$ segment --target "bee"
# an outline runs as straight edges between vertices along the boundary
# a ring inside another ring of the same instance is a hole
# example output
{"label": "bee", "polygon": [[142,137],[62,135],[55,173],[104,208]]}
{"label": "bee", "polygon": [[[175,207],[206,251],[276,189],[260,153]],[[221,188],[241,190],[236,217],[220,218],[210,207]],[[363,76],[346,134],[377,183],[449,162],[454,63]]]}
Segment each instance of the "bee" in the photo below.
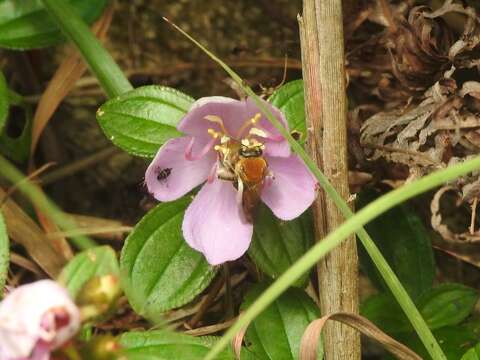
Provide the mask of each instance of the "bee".
{"label": "bee", "polygon": [[253,222],[253,213],[259,201],[265,179],[268,174],[268,164],[263,155],[264,145],[255,140],[249,139],[244,139],[241,141],[225,137],[220,145],[216,149],[220,155],[217,175],[220,179],[225,180],[232,181],[237,190],[238,201],[242,203],[242,207],[247,221]]}

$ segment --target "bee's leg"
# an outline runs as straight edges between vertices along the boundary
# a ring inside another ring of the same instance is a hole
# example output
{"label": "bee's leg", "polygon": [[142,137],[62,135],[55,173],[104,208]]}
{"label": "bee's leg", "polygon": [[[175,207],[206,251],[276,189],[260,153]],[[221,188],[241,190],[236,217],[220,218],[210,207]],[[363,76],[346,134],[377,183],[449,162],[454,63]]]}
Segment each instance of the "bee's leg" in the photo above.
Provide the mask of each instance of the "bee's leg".
{"label": "bee's leg", "polygon": [[217,177],[222,180],[230,181],[234,181],[235,179],[235,174],[229,170],[224,167],[219,167],[217,170]]}
{"label": "bee's leg", "polygon": [[237,190],[236,199],[238,204],[242,204],[243,202],[243,197],[244,185],[242,180],[238,176],[237,183]]}

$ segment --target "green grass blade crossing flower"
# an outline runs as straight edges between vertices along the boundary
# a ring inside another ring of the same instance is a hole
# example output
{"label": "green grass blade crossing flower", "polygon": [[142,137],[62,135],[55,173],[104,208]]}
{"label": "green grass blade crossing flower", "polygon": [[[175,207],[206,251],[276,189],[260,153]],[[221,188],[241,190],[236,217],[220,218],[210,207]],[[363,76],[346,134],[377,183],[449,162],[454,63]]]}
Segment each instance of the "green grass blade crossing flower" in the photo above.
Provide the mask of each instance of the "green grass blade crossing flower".
{"label": "green grass blade crossing flower", "polygon": [[[446,359],[445,355],[416,307],[404,288],[364,228],[360,225],[355,231],[395,297],[406,314],[423,343],[433,359]],[[253,98],[262,112],[288,141],[293,149],[302,159],[317,179],[322,187],[335,203],[345,217],[350,220],[354,215],[346,203],[298,142],[294,139],[263,103],[261,99],[244,82],[231,68],[180,28],[165,18],[163,18],[167,21],[221,66],[228,74],[249,96]],[[292,266],[286,274],[299,268],[303,269],[294,280],[292,276],[286,278],[282,276],[272,285],[273,289],[284,289],[277,292],[267,290],[266,294],[270,293],[270,298],[262,296],[251,307],[255,309],[264,309],[277,296],[297,279],[302,273],[306,271],[325,254],[339,244],[343,238],[336,242],[332,242],[333,246],[325,245],[326,239],[322,240],[315,248],[321,245],[320,250],[327,249],[329,251],[311,254],[309,259],[316,259],[309,266],[294,266],[304,260],[307,265],[307,255],[312,253],[313,249]],[[248,324],[254,317],[247,319],[244,314],[237,323],[212,350],[207,359],[212,359],[240,328]],[[286,288],[277,285],[281,278],[286,284]]]}

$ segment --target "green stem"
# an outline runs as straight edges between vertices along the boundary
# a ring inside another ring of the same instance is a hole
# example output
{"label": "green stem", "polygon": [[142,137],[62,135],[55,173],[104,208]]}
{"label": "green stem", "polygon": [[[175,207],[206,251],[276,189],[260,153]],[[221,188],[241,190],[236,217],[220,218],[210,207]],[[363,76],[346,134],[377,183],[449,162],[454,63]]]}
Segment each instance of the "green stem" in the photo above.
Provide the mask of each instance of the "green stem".
{"label": "green stem", "polygon": [[[264,293],[212,349],[205,359],[213,359],[228,343],[236,332],[245,326],[289,286],[295,282],[301,274],[305,272],[329,251],[335,247],[346,237],[354,232],[356,232],[379,271],[416,331],[424,345],[434,360],[440,360],[447,359],[418,310],[395,274],[386,261],[367,232],[361,226],[378,215],[383,211],[374,212],[373,216],[352,230],[347,228],[349,232],[343,238],[340,229],[356,218],[358,223],[359,212],[356,217],[343,199],[298,142],[296,142],[287,130],[271,112],[261,99],[243,81],[230,67],[176,25],[165,19],[167,21],[221,66],[230,76],[254,100],[261,111],[287,140],[293,149],[302,159],[306,165],[317,179],[319,183],[343,214],[349,220],[333,233],[320,242],[299,260]],[[401,201],[387,204],[385,210],[392,207]]]}
{"label": "green stem", "polygon": [[[37,186],[33,184],[17,169],[7,160],[2,156],[0,154],[0,175],[8,180],[13,184],[24,194],[44,213],[49,215],[52,219],[62,230],[66,231],[78,228],[75,223],[67,216],[50,200],[46,196]],[[78,248],[82,250],[96,246],[96,243],[88,237],[84,236],[76,236],[71,238],[71,242]]]}
{"label": "green stem", "polygon": [[65,34],[77,47],[88,64],[93,74],[95,75],[109,97],[114,97],[133,89],[130,83],[111,56],[93,34],[81,18],[76,14],[67,1],[51,0],[42,0],[43,4]]}

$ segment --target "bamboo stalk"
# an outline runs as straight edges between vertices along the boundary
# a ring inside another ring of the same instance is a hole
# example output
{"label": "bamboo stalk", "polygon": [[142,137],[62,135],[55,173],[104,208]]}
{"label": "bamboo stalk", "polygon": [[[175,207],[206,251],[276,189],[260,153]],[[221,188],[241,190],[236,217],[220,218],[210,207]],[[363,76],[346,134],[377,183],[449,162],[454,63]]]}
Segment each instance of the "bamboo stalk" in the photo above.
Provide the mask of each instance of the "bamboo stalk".
{"label": "bamboo stalk", "polygon": [[[341,0],[304,0],[303,18],[299,18],[306,105],[309,132],[309,148],[312,156],[340,195],[346,200],[349,196],[347,154],[347,106],[345,86],[344,50]],[[326,315],[340,311],[358,313],[358,260],[355,239],[352,237],[330,253],[318,264],[319,294],[322,314]],[[325,327],[324,343],[326,359],[360,359],[361,353],[359,335],[352,329],[340,324],[330,324]],[[328,232],[335,230],[345,219],[331,200],[322,191],[314,205],[316,240],[322,240]]]}

